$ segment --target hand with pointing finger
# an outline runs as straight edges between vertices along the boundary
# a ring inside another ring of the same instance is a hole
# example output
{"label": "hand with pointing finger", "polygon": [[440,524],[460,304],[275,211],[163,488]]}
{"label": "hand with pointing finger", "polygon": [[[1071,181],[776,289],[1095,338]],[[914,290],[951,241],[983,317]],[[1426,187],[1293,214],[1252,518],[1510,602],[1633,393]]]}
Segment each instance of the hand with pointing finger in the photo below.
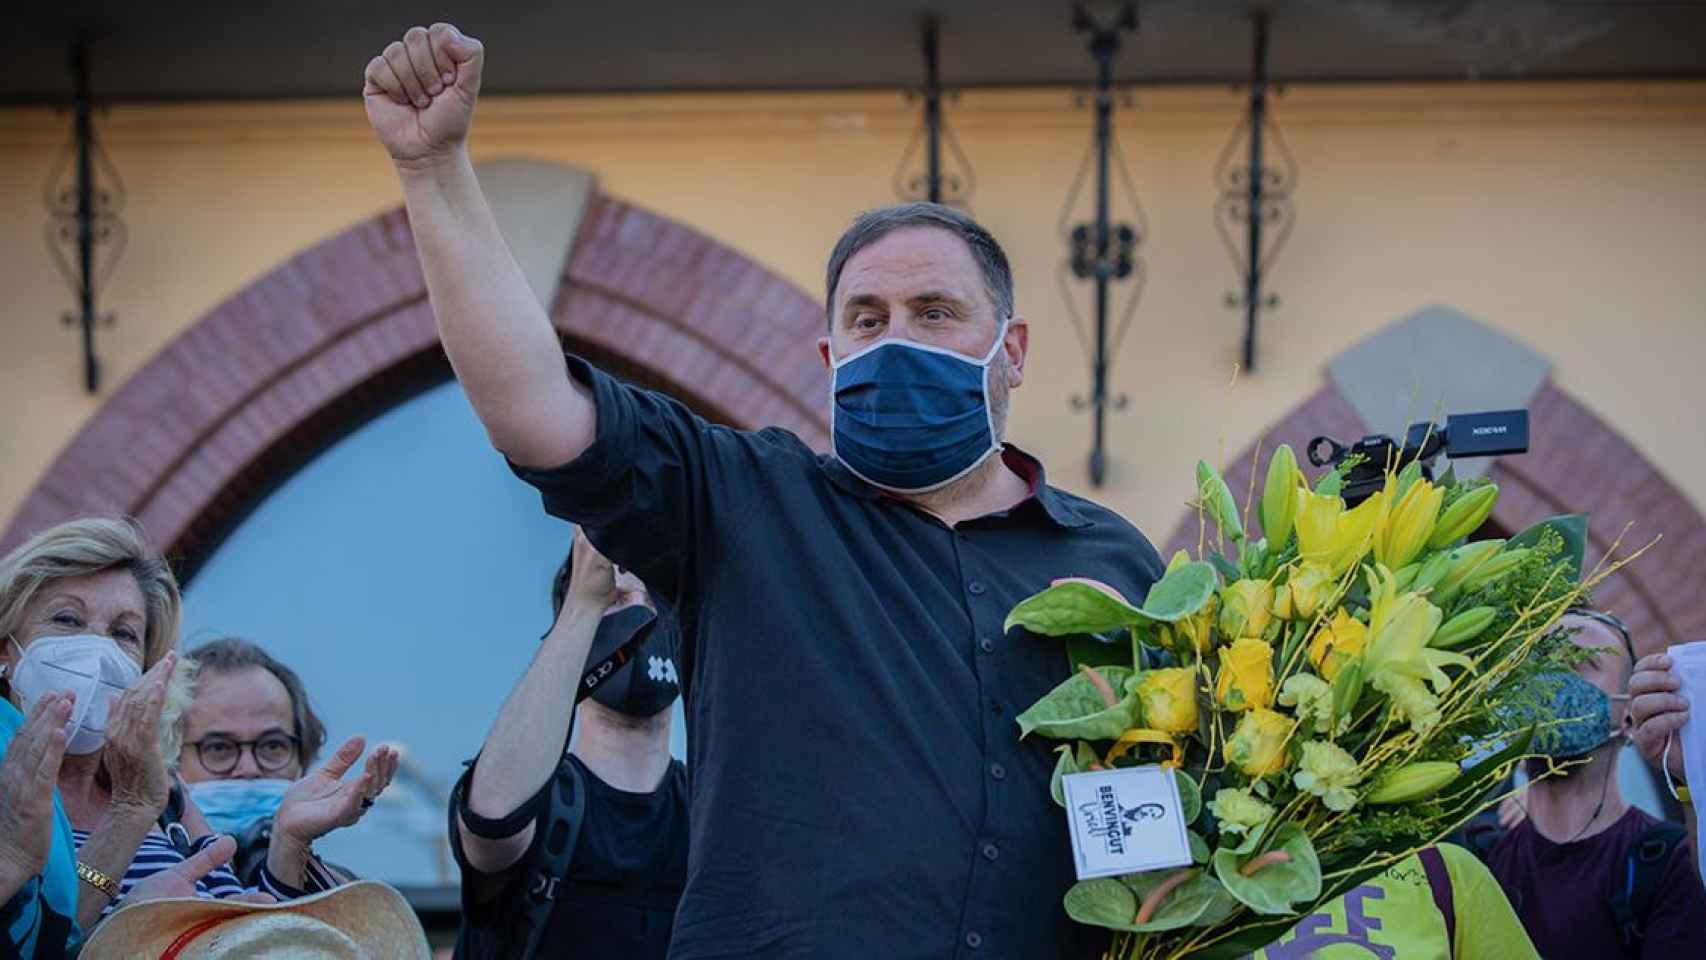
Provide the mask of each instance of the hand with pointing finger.
{"label": "hand with pointing finger", "polygon": [[429,168],[454,156],[465,144],[480,86],[484,46],[448,23],[434,23],[430,28],[414,27],[369,62],[364,72],[363,94],[368,120],[398,167]]}

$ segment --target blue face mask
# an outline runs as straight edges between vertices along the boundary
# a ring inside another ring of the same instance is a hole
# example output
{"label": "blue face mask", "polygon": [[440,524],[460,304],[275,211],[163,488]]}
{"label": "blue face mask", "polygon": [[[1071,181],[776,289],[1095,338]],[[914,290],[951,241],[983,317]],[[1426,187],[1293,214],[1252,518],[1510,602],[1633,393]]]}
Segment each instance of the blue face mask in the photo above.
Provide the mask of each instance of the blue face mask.
{"label": "blue face mask", "polygon": [[1551,714],[1563,721],[1536,737],[1536,749],[1555,759],[1564,760],[1582,757],[1618,735],[1611,725],[1610,703],[1611,699],[1628,700],[1628,695],[1611,696],[1573,671],[1542,674],[1547,681],[1558,683],[1553,699]]}
{"label": "blue face mask", "polygon": [[834,454],[856,477],[896,493],[921,493],[939,488],[970,473],[1001,447],[988,397],[988,368],[1003,345],[1006,324],[1004,320],[988,353],[979,361],[946,349],[899,339],[888,338],[834,363],[832,373],[832,441]]}
{"label": "blue face mask", "polygon": [[191,797],[214,831],[219,833],[240,834],[258,821],[275,815],[284,794],[295,781],[279,779],[226,779],[188,784]]}

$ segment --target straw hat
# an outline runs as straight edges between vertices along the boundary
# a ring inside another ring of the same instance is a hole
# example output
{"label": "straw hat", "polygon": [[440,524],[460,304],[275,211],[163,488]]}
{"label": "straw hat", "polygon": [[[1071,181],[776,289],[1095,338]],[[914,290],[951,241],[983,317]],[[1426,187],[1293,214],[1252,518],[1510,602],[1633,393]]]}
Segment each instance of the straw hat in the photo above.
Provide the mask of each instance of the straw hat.
{"label": "straw hat", "polygon": [[430,949],[417,917],[402,896],[390,886],[375,881],[358,881],[300,899],[274,904],[258,904],[212,899],[187,898],[150,901],[124,907],[100,923],[80,955],[85,960],[148,958],[152,960],[199,960],[227,956],[313,960],[430,960]]}

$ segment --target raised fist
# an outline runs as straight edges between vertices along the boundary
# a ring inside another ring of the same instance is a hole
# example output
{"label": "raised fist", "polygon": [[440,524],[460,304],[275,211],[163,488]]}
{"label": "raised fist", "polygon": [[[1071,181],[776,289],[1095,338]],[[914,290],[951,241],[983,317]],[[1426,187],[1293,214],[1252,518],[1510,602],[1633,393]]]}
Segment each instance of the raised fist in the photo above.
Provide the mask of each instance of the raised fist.
{"label": "raised fist", "polygon": [[363,96],[369,122],[397,165],[430,165],[453,155],[466,141],[480,85],[483,60],[483,45],[448,23],[436,23],[429,28],[413,27],[367,64],[364,74]]}

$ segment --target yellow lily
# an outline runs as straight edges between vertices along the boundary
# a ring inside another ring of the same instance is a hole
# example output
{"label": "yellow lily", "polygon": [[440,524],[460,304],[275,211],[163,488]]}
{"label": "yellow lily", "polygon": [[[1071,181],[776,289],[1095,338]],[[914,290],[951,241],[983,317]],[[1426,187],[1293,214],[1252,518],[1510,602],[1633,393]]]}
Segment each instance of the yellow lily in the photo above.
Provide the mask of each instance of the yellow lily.
{"label": "yellow lily", "polygon": [[1295,523],[1301,560],[1324,564],[1334,578],[1341,576],[1368,553],[1385,510],[1385,491],[1378,492],[1353,509],[1347,511],[1341,498],[1300,489],[1301,502]]}
{"label": "yellow lily", "polygon": [[1304,477],[1297,465],[1295,456],[1289,445],[1281,444],[1271,457],[1262,495],[1260,514],[1264,532],[1271,548],[1276,552],[1283,548],[1291,534],[1301,502],[1300,492],[1304,483]]}
{"label": "yellow lily", "polygon": [[1418,593],[1399,593],[1394,575],[1383,565],[1368,576],[1371,602],[1368,645],[1363,660],[1364,674],[1376,689],[1387,694],[1396,708],[1410,721],[1412,729],[1421,734],[1439,720],[1438,697],[1450,686],[1450,679],[1441,668],[1446,665],[1473,666],[1465,655],[1426,646],[1440,625],[1443,612]]}
{"label": "yellow lily", "polygon": [[1267,708],[1272,705],[1274,694],[1273,650],[1271,645],[1259,639],[1244,636],[1221,650],[1215,697],[1229,710],[1236,711]]}
{"label": "yellow lily", "polygon": [[1389,506],[1381,520],[1374,539],[1373,548],[1377,563],[1396,569],[1405,566],[1425,548],[1434,530],[1445,493],[1444,489],[1422,479],[1415,480],[1400,498],[1396,496],[1395,476],[1388,473],[1383,494]]}

